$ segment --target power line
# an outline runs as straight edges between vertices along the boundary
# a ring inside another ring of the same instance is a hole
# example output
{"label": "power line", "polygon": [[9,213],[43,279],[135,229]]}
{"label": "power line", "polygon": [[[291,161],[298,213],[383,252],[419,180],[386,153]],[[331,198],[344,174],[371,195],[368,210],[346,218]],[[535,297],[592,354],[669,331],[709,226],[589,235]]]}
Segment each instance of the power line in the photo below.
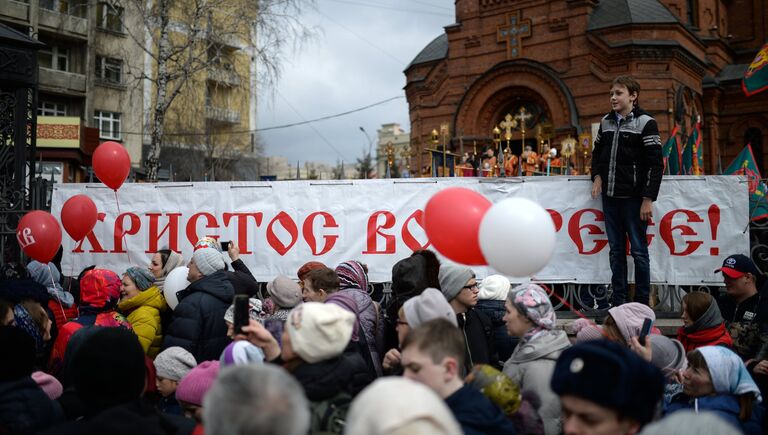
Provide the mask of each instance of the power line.
{"label": "power line", "polygon": [[[396,96],[373,103],[362,107],[339,113],[309,120],[303,120],[299,122],[292,123],[254,129],[252,130],[224,131],[218,132],[215,131],[206,133],[202,132],[185,132],[165,133],[164,136],[202,136],[226,134],[247,134],[264,131],[288,128],[299,126],[312,123],[340,117],[372,108],[389,102],[395,100],[404,98],[404,96]],[[121,131],[122,134],[129,135],[143,135],[146,133]]]}
{"label": "power line", "polygon": [[[366,7],[383,10],[390,10],[399,12],[414,13],[424,14],[429,15],[440,16],[453,17],[453,14],[447,14],[431,11],[413,9],[393,7],[384,6],[379,4],[375,4],[365,3],[357,1],[347,0],[328,0],[330,1]],[[430,5],[428,6],[437,7],[434,5]]]}
{"label": "power line", "polygon": [[318,10],[317,13],[324,17],[338,26],[352,34],[364,42],[371,46],[375,48],[390,58],[394,60],[401,66],[408,63],[398,58],[381,47],[370,41],[349,28],[323,13]]}
{"label": "power line", "polygon": [[[332,149],[336,152],[339,157],[344,158],[344,155],[326,138],[310,123],[307,123],[308,127],[310,127],[317,135],[319,137]],[[288,101],[280,92],[276,90],[278,95],[286,104],[289,108],[301,118],[305,120],[302,114]]]}
{"label": "power line", "polygon": [[445,7],[447,6],[437,5],[429,2],[418,0],[409,0],[415,3],[416,3],[436,8],[446,10],[453,12],[455,8]]}

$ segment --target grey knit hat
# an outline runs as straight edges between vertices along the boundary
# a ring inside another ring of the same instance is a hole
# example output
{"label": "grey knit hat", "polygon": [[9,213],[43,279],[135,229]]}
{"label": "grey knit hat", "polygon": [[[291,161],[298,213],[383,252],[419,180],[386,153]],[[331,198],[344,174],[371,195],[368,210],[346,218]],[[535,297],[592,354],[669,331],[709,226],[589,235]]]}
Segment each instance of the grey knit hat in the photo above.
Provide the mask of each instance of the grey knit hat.
{"label": "grey knit hat", "polygon": [[224,270],[226,266],[223,258],[222,253],[213,248],[207,247],[205,248],[201,248],[194,251],[192,258],[200,272],[204,276],[210,275],[220,270]]}
{"label": "grey knit hat", "polygon": [[178,381],[185,377],[190,370],[198,365],[193,355],[182,347],[174,346],[166,349],[157,355],[154,361],[157,376],[171,380]]}
{"label": "grey knit hat", "polygon": [[458,327],[456,315],[453,309],[439,290],[432,288],[427,288],[419,295],[407,300],[403,306],[405,316],[410,328],[415,328],[427,321],[439,318],[447,320]]}
{"label": "grey knit hat", "polygon": [[473,271],[470,268],[463,266],[448,264],[440,264],[439,279],[441,290],[447,301],[450,301],[456,297],[471,278],[475,276]]}

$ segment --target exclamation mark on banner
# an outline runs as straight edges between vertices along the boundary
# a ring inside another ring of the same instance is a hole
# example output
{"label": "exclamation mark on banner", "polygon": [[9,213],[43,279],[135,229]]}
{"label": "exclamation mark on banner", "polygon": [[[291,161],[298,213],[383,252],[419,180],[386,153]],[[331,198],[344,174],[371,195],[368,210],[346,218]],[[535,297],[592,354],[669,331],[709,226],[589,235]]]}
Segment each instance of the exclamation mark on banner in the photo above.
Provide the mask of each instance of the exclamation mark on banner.
{"label": "exclamation mark on banner", "polygon": [[[717,233],[720,221],[720,208],[714,204],[709,207],[708,214],[710,227],[713,243],[717,240]],[[710,256],[719,256],[719,247],[711,247],[710,250]]]}

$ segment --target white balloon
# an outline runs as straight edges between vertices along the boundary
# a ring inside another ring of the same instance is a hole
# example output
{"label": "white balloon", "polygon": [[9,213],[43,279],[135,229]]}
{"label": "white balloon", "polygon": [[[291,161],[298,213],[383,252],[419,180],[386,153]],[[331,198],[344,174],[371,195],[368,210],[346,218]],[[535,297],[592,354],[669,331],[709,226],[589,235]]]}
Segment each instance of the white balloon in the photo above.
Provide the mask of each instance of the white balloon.
{"label": "white balloon", "polygon": [[183,266],[174,269],[166,276],[163,288],[163,294],[168,305],[172,310],[175,309],[178,304],[177,292],[178,292],[188,287],[190,283],[187,279],[189,269]]}
{"label": "white balloon", "polygon": [[493,205],[482,219],[479,230],[479,242],[481,250],[489,265],[501,273],[514,277],[528,277],[542,270],[551,259],[555,244],[555,227],[549,213],[542,207],[533,201],[523,198],[507,198]]}

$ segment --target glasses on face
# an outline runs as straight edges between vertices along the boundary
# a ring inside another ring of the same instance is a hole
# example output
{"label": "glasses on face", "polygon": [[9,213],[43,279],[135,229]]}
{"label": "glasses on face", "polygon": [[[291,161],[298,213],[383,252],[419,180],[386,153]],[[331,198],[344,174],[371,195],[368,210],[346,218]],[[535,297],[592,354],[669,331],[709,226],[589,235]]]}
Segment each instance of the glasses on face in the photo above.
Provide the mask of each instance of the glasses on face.
{"label": "glasses on face", "polygon": [[396,322],[396,325],[408,326],[409,325],[407,321],[402,320],[398,319]]}
{"label": "glasses on face", "polygon": [[462,287],[462,290],[470,290],[477,289],[479,288],[477,283],[473,283],[475,284],[466,285]]}

